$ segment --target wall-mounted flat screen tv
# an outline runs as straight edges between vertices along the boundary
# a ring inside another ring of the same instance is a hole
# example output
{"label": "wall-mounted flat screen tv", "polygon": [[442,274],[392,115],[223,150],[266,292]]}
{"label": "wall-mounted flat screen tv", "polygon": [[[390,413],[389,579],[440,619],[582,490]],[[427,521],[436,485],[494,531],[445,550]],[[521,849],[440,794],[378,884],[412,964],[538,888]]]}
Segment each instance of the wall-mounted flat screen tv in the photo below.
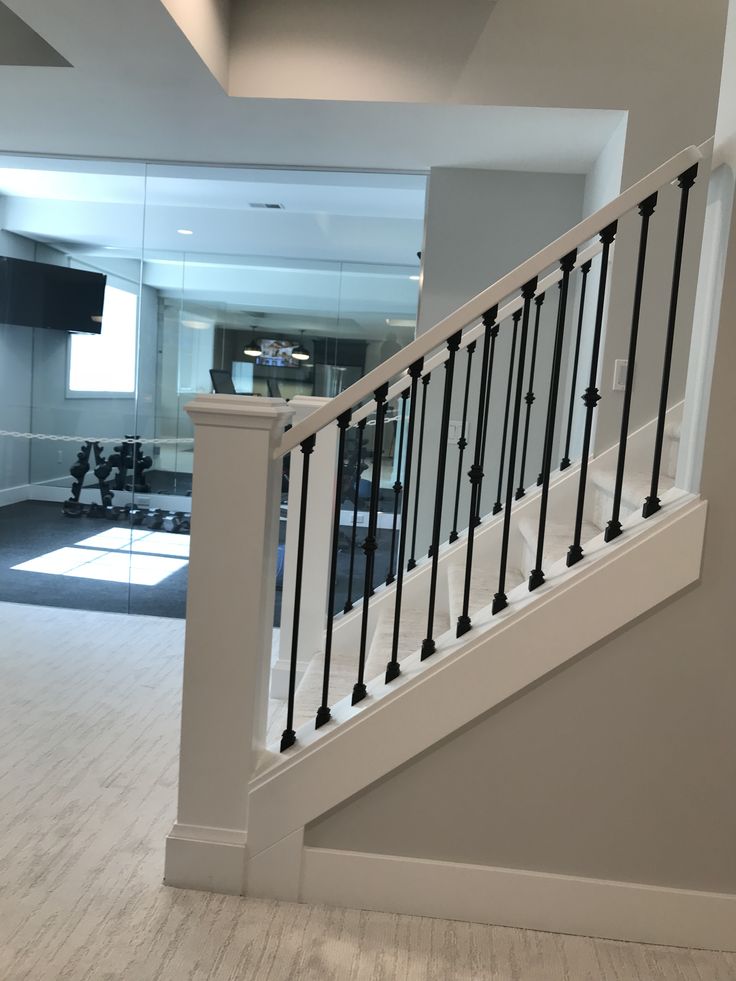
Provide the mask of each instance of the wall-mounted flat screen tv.
{"label": "wall-mounted flat screen tv", "polygon": [[101,333],[106,275],[67,267],[0,256],[0,324],[17,325],[86,333]]}
{"label": "wall-mounted flat screen tv", "polygon": [[255,358],[255,364],[260,366],[275,367],[298,368],[305,366],[300,361],[292,357],[292,351],[298,342],[292,340],[258,339],[263,353]]}

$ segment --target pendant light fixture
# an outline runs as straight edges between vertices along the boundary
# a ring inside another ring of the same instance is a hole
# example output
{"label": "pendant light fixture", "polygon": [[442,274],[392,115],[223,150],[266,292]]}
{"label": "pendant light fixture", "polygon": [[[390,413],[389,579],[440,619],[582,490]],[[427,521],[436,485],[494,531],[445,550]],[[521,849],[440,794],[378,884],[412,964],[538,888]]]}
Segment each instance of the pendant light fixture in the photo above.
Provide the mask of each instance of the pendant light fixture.
{"label": "pendant light fixture", "polygon": [[292,349],[292,357],[299,361],[308,361],[311,356],[309,351],[304,346],[302,342],[304,331],[301,331],[300,338],[300,343]]}
{"label": "pendant light fixture", "polygon": [[244,354],[254,357],[258,357],[262,355],[262,348],[260,343],[255,336],[255,328],[252,328],[252,337],[246,344],[244,350]]}

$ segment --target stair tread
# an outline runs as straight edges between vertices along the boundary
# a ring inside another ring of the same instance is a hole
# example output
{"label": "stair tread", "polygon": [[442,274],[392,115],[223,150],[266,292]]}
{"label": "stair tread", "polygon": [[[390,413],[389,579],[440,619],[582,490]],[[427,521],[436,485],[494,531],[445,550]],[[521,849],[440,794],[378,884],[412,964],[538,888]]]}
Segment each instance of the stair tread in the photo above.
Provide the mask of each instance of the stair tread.
{"label": "stair tread", "polygon": [[[469,614],[471,618],[485,608],[490,606],[493,597],[498,587],[498,568],[491,569],[479,562],[473,569],[471,580],[471,586],[469,606]],[[464,592],[465,572],[465,563],[455,563],[448,569],[450,606],[453,623],[462,612]],[[516,567],[511,567],[507,569],[506,582],[506,593],[527,579],[525,573]]]}
{"label": "stair tread", "polygon": [[[651,470],[634,470],[625,472],[622,490],[622,502],[627,509],[634,510],[639,509],[650,492],[651,478]],[[595,486],[606,493],[612,496],[615,488],[616,472],[612,469],[599,469],[591,472],[591,479]],[[663,472],[660,476],[659,485],[659,496],[674,486],[674,481],[672,477]]]}

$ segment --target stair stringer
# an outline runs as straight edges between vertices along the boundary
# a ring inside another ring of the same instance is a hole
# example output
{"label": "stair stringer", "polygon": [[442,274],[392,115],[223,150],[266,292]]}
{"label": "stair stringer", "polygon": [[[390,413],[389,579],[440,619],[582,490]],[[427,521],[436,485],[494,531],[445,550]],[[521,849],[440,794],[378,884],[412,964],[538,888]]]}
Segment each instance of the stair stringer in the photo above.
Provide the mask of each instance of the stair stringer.
{"label": "stair stringer", "polygon": [[547,582],[532,594],[522,585],[509,595],[509,607],[493,618],[489,613],[476,617],[474,630],[458,641],[448,633],[433,660],[421,663],[416,655],[404,661],[402,675],[388,688],[380,678],[368,686],[371,698],[353,708],[347,698],[333,708],[333,721],[316,733],[306,733],[301,744],[281,756],[275,765],[250,780],[247,843],[249,861],[426,750],[524,690],[604,638],[696,581],[699,577],[707,506],[696,496],[673,490],[663,498],[663,509],[647,520],[637,517],[627,523],[627,534],[605,546],[601,536],[587,545],[585,559],[569,570],[562,560],[550,569]]}

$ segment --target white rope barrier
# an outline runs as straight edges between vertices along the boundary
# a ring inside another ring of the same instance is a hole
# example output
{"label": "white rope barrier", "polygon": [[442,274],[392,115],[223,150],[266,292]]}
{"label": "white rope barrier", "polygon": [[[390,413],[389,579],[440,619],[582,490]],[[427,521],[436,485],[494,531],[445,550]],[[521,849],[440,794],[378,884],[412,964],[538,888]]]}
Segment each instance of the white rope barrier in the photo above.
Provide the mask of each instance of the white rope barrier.
{"label": "white rope barrier", "polygon": [[0,430],[0,437],[6,437],[43,440],[79,443],[101,443],[134,444],[139,443],[144,444],[168,445],[193,444],[194,438],[154,438],[142,437],[138,438],[122,437],[99,437],[58,435]]}

